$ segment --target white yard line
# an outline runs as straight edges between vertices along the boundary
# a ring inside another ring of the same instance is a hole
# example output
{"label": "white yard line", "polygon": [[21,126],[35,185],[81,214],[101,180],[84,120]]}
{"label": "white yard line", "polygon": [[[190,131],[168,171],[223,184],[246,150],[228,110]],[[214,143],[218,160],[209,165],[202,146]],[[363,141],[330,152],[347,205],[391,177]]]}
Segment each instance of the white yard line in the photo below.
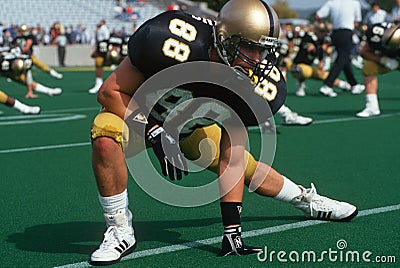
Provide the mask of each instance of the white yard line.
{"label": "white yard line", "polygon": [[[216,244],[221,242],[221,236],[180,244],[150,249],[134,252],[123,258],[121,261],[131,260],[143,257],[156,255],[166,253],[174,252],[190,248],[195,248],[203,246],[208,245]],[[303,221],[260,229],[253,230],[244,232],[242,234],[243,237],[253,237],[268,234],[281,232],[294,229],[307,227],[316,225],[330,223],[327,221],[307,220],[309,221]],[[387,212],[400,210],[400,204],[388,206],[364,210],[360,211],[357,217],[361,217],[383,213]],[[57,268],[73,268],[90,267],[91,265],[87,262],[80,262],[54,267]]]}
{"label": "white yard line", "polygon": [[[84,146],[90,145],[90,142],[83,142],[79,143],[64,144],[56,145],[43,146],[33,147],[20,148],[10,149],[6,149],[0,150],[0,154],[11,153],[25,152],[41,150],[47,150],[65,148]],[[319,124],[325,124],[345,122],[353,121],[366,120],[370,120],[379,119],[396,116],[400,116],[400,113],[394,113],[382,115],[378,117],[367,118],[365,119],[353,117],[347,118],[342,118],[323,120],[317,120],[313,122],[311,126]],[[99,108],[93,108],[72,109],[60,110],[56,110],[49,112],[49,114],[53,112],[74,112],[88,110],[95,110]],[[48,122],[54,120],[58,120],[55,118],[41,119],[44,120],[48,120]],[[255,129],[260,127],[251,127],[248,129]],[[71,119],[71,117],[68,117],[64,119]],[[1,124],[1,118],[0,120],[0,126]],[[63,120],[62,118],[59,120]],[[33,116],[28,116],[31,117]]]}

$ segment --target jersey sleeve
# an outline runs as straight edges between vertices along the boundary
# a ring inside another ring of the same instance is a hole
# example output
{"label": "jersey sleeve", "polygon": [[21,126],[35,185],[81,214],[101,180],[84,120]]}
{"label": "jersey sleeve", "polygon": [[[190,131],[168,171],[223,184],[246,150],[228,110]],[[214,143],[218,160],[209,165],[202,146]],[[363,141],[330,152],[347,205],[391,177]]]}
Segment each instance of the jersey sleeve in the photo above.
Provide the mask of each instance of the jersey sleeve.
{"label": "jersey sleeve", "polygon": [[368,27],[366,34],[367,42],[370,48],[375,51],[382,51],[383,49],[382,42],[382,38],[386,29],[386,25],[381,23],[377,23],[372,25]]}
{"label": "jersey sleeve", "polygon": [[161,70],[180,63],[191,61],[210,61],[208,51],[212,43],[212,21],[204,21],[200,18],[197,18],[192,15],[182,11],[167,11],[146,22],[132,35],[128,43],[128,51],[130,60],[147,78]]}

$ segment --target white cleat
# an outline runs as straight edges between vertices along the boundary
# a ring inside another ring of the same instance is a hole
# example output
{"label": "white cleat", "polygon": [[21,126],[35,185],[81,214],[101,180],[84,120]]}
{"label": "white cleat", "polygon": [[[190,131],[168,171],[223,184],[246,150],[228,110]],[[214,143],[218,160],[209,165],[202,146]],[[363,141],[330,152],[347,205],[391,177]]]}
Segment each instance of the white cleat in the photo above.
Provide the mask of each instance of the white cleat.
{"label": "white cleat", "polygon": [[88,90],[89,94],[97,94],[101,86],[101,84],[96,84],[94,87]]}
{"label": "white cleat", "polygon": [[104,235],[104,239],[101,244],[99,248],[91,254],[90,264],[95,265],[106,265],[113,264],[119,262],[122,257],[130,253],[134,250],[136,245],[136,241],[133,228],[131,225],[132,215],[129,210],[120,210],[114,215],[109,214],[105,214],[105,217],[108,228]]}
{"label": "white cleat", "polygon": [[357,85],[352,86],[351,90],[352,94],[358,94],[362,93],[365,89],[365,85],[359,84],[355,84]]}
{"label": "white cleat", "polygon": [[305,87],[306,89],[305,83],[303,82],[298,82],[297,86],[296,95],[297,96],[302,97],[306,96]]}
{"label": "white cleat", "polygon": [[325,96],[332,97],[336,97],[337,95],[337,93],[333,91],[333,89],[331,87],[324,85],[320,88],[320,93]]}
{"label": "white cleat", "polygon": [[51,88],[53,89],[49,89],[48,94],[50,96],[54,96],[61,95],[62,93],[62,89],[60,88],[53,88],[55,89]]}
{"label": "white cleat", "polygon": [[365,109],[360,112],[356,114],[356,117],[365,118],[377,116],[381,115],[380,114],[380,112],[379,108],[366,107]]}
{"label": "white cleat", "polygon": [[60,73],[59,73],[56,71],[52,69],[51,71],[50,69],[50,74],[51,76],[56,78],[58,79],[62,79],[63,77],[64,76]]}
{"label": "white cleat", "polygon": [[305,126],[311,124],[313,120],[309,117],[305,117],[301,116],[294,112],[289,112],[284,115],[286,116],[282,116],[282,120],[281,124],[284,125],[294,125]]}
{"label": "white cleat", "polygon": [[320,220],[337,221],[349,221],[355,217],[359,213],[355,206],[345,202],[342,202],[325,197],[317,194],[317,192],[313,183],[311,183],[311,189],[305,189],[304,187],[299,185],[302,191],[302,192],[299,196],[294,198],[291,202],[293,206],[303,211],[306,217]]}
{"label": "white cleat", "polygon": [[21,112],[24,114],[34,114],[32,115],[39,114],[41,110],[41,108],[39,106],[28,106]]}

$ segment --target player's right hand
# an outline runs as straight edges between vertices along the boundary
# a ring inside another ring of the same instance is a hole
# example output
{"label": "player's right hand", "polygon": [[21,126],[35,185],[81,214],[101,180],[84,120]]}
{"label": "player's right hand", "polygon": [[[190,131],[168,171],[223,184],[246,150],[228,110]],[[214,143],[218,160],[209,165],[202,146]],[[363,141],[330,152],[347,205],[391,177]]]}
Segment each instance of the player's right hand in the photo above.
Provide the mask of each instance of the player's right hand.
{"label": "player's right hand", "polygon": [[172,180],[182,180],[182,170],[185,175],[188,175],[188,170],[186,161],[184,156],[179,147],[179,143],[161,127],[158,126],[153,129],[147,133],[147,139],[152,143],[153,150],[159,161],[161,165],[162,172],[164,176],[168,176]]}

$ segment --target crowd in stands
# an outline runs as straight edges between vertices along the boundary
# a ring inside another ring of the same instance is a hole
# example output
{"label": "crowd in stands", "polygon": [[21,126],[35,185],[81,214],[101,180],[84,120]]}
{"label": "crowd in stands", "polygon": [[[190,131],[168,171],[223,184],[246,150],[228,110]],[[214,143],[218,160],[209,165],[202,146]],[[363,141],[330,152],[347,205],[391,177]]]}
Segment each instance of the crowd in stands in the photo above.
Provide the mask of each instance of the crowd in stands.
{"label": "crowd in stands", "polygon": [[380,3],[375,2],[371,4],[371,8],[365,15],[362,23],[368,26],[376,23],[385,22],[390,22],[399,23],[400,21],[400,0],[396,0],[396,5],[391,11],[387,11],[381,8],[379,4]]}
{"label": "crowd in stands", "polygon": [[[39,24],[35,26],[31,25],[27,25],[30,33],[34,36],[35,40],[34,45],[52,45],[56,39],[60,32],[64,32],[67,39],[67,45],[80,44],[86,44],[95,45],[95,37],[93,32],[88,31],[81,23],[76,26],[70,25],[63,25],[59,22],[54,22],[52,26],[48,29],[46,29]],[[17,25],[13,24],[9,25],[4,25],[0,22],[0,46],[10,46],[12,42],[18,34],[19,29],[21,25]],[[125,38],[128,33],[124,26],[119,29],[113,28],[110,35]],[[136,27],[134,23],[132,30],[133,32]]]}
{"label": "crowd in stands", "polygon": [[114,10],[115,18],[125,21],[136,21],[141,18],[141,15],[139,11],[135,10],[135,5],[137,6],[141,6],[145,4],[147,0],[116,0],[115,3]]}

